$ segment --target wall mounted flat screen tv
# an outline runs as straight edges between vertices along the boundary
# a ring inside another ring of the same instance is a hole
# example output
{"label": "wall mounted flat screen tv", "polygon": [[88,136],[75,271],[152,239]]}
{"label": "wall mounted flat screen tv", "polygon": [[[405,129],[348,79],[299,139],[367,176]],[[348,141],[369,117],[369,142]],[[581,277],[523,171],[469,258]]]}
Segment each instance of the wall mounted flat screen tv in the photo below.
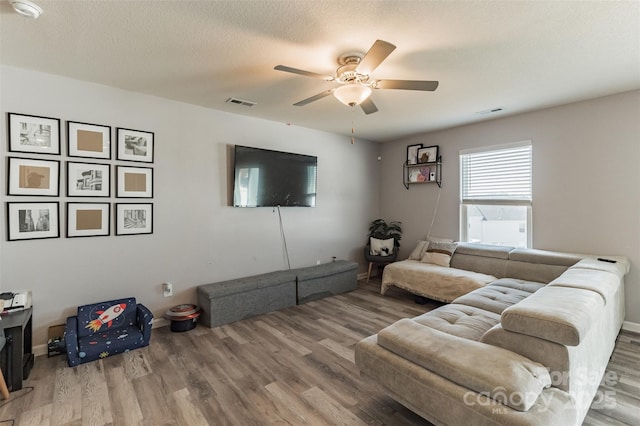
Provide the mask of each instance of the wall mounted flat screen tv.
{"label": "wall mounted flat screen tv", "polygon": [[315,207],[316,201],[317,166],[317,157],[313,156],[236,145],[234,152],[234,182],[233,203],[234,207],[273,207],[278,206]]}

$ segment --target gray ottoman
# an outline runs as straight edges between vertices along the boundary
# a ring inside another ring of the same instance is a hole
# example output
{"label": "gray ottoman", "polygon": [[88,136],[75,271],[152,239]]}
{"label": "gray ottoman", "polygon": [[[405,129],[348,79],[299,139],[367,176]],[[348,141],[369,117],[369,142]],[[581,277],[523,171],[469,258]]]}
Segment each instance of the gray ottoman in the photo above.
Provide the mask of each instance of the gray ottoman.
{"label": "gray ottoman", "polygon": [[297,276],[297,302],[300,304],[330,296],[345,292],[351,291],[357,289],[357,277],[358,263],[342,260],[334,262],[303,268],[292,270]]}
{"label": "gray ottoman", "polygon": [[296,274],[292,271],[280,271],[198,286],[197,291],[198,304],[202,309],[201,320],[204,325],[211,327],[215,327],[254,316],[296,305]]}

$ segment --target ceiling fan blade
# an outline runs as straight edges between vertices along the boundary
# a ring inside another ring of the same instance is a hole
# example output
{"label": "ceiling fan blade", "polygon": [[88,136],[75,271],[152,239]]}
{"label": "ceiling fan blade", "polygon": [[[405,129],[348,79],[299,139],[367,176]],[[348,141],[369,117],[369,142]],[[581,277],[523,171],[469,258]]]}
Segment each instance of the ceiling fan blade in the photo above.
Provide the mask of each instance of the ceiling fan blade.
{"label": "ceiling fan blade", "polygon": [[326,81],[331,81],[335,80],[335,77],[316,73],[308,71],[298,69],[282,65],[278,65],[273,69],[277,70],[297,74],[305,76],[317,78],[322,79]]}
{"label": "ceiling fan blade", "polygon": [[378,111],[378,109],[374,102],[371,100],[371,96],[366,99],[361,104],[360,102],[360,106],[365,113],[365,114],[369,114],[374,113]]}
{"label": "ceiling fan blade", "polygon": [[381,40],[376,40],[376,41],[362,59],[356,69],[356,71],[362,74],[370,75],[389,55],[396,47],[395,45]]}
{"label": "ceiling fan blade", "polygon": [[378,89],[395,89],[410,90],[431,91],[435,91],[439,84],[439,81],[429,81],[407,80],[377,80],[375,87]]}
{"label": "ceiling fan blade", "polygon": [[331,90],[324,91],[318,94],[311,97],[305,99],[294,104],[294,106],[303,106],[320,99],[330,95],[334,92],[334,89],[329,89]]}

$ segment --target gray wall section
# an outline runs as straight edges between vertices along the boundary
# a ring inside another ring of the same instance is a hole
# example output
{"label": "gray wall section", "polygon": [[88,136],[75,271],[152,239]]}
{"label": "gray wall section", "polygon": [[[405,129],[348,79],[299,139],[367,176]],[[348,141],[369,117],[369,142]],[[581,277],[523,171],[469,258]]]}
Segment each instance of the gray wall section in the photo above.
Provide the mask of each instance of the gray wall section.
{"label": "gray wall section", "polygon": [[400,257],[407,257],[418,239],[424,238],[429,231],[439,190],[434,184],[413,185],[406,191],[401,180],[401,166],[406,156],[406,146],[419,143],[424,146],[439,145],[443,161],[443,182],[438,210],[431,235],[459,239],[459,150],[533,140],[533,248],[591,254],[624,255],[631,260],[631,270],[626,279],[626,321],[640,323],[640,311],[636,308],[640,301],[640,90],[484,122],[416,136],[381,145],[382,164],[381,185],[381,213],[384,218],[403,221],[404,229]]}
{"label": "gray wall section", "polygon": [[[158,317],[174,304],[196,302],[195,287],[200,284],[286,269],[277,214],[272,208],[240,209],[229,207],[229,145],[240,144],[319,156],[318,208],[282,208],[282,214],[292,268],[314,265],[317,261],[330,262],[332,256],[361,263],[360,272],[365,270],[361,253],[369,222],[378,217],[403,221],[404,232],[400,257],[407,257],[416,240],[427,235],[439,190],[434,184],[414,185],[407,191],[402,184],[401,172],[408,144],[439,145],[444,160],[443,185],[432,235],[458,238],[459,150],[531,139],[533,143],[534,172],[533,244],[535,248],[599,254],[621,254],[629,257],[633,267],[627,278],[627,320],[640,324],[640,312],[632,308],[640,303],[640,120],[640,91],[617,95],[421,135],[379,145],[359,140],[352,146],[348,137],[217,111],[99,85],[10,67],[0,67],[2,156],[0,176],[6,176],[6,156],[27,154],[7,154],[7,111],[61,118],[63,150],[66,154],[66,120],[108,125],[117,126],[155,132],[154,195],[154,234],[145,236],[99,237],[7,242],[5,224],[0,238],[0,289],[5,290],[28,288],[34,292],[34,345],[45,344],[47,326],[62,323],[79,305],[133,295]],[[66,201],[105,201],[101,199],[66,198],[64,163],[60,197],[43,200],[61,202],[61,236],[66,230]],[[162,298],[161,282],[173,282],[175,297]],[[3,201],[36,201],[44,198],[2,196]],[[115,198],[113,189],[109,203],[132,201]],[[0,210],[0,222],[5,223],[5,205]],[[6,181],[2,178],[0,191],[6,195]],[[345,127],[351,128],[350,115],[345,115]],[[35,157],[68,160],[67,156]],[[133,165],[113,159],[110,164]],[[71,159],[90,162],[101,160]]]}
{"label": "gray wall section", "polygon": [[[33,291],[34,315],[34,345],[46,344],[47,326],[62,323],[79,305],[133,295],[159,317],[177,303],[196,303],[196,285],[286,269],[277,211],[270,208],[232,208],[228,203],[231,164],[228,153],[230,145],[239,144],[318,156],[318,196],[316,208],[282,208],[281,212],[292,269],[331,261],[332,256],[362,263],[362,249],[370,221],[378,217],[379,195],[378,145],[359,139],[351,146],[350,138],[285,124],[231,114],[76,80],[3,66],[0,70],[2,157],[0,164],[0,192],[6,195],[6,156],[25,157],[29,155],[7,152],[7,112],[11,112],[61,118],[62,152],[66,153],[66,120],[106,125],[121,127],[155,132],[154,195],[154,206],[153,235],[113,236],[105,237],[71,238],[7,242],[4,203],[8,201],[60,201],[61,236],[66,230],[66,201],[129,202],[135,200],[115,198],[113,187],[111,199],[66,198],[66,167],[61,167],[61,196],[56,198],[2,197],[0,252],[0,287],[4,290],[27,288]],[[161,283],[173,282],[174,297],[162,298]],[[100,160],[35,155],[32,157],[101,163]],[[351,129],[351,116],[345,113],[345,129]],[[114,161],[109,164],[133,165],[138,163]]]}

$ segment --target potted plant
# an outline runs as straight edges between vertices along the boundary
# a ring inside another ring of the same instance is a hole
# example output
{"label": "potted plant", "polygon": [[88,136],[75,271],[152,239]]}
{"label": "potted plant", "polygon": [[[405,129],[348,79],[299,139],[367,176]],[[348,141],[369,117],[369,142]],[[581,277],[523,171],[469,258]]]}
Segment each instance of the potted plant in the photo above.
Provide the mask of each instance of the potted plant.
{"label": "potted plant", "polygon": [[377,219],[372,221],[369,227],[369,237],[380,239],[385,239],[394,238],[394,246],[396,253],[400,246],[400,242],[402,234],[401,222],[397,221],[393,221],[387,222],[383,219]]}

